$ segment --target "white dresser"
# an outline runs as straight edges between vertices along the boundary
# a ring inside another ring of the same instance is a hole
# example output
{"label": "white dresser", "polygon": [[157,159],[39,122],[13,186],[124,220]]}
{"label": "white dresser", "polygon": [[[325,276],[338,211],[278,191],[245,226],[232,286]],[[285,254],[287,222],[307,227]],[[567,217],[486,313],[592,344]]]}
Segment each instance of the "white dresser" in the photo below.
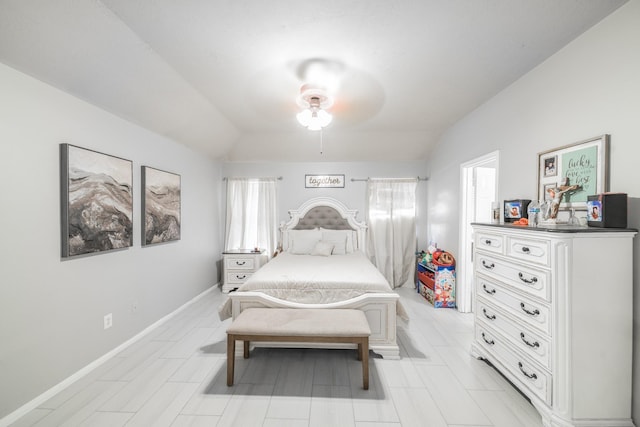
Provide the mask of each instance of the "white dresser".
{"label": "white dresser", "polygon": [[267,262],[267,256],[265,251],[257,252],[250,250],[231,250],[223,252],[223,273],[222,278],[223,282],[222,291],[226,293],[236,289],[240,286],[256,271]]}
{"label": "white dresser", "polygon": [[584,228],[580,229],[532,228],[504,225],[473,224],[474,232],[475,337],[472,346],[472,355],[488,360],[528,397],[541,414],[545,426],[631,426],[632,354],[632,330],[633,312],[632,301],[633,239],[636,230]]}

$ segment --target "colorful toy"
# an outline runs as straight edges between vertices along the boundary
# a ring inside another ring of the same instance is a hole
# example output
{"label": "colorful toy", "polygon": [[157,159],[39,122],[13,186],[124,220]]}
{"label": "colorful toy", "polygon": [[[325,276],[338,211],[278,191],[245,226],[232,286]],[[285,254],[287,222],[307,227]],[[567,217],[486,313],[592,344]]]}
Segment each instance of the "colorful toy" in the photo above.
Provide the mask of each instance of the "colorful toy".
{"label": "colorful toy", "polygon": [[442,307],[455,307],[455,260],[451,253],[438,249],[429,247],[429,252],[422,251],[418,255],[418,259],[416,283],[416,290],[426,299],[437,308]]}

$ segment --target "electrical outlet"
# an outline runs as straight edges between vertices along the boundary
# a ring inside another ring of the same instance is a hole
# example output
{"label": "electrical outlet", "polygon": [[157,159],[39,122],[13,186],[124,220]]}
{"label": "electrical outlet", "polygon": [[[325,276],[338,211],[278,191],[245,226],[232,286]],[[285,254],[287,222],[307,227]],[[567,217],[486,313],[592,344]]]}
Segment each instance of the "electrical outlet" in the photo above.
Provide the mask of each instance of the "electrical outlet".
{"label": "electrical outlet", "polygon": [[105,330],[111,328],[113,323],[112,313],[110,313],[104,316],[104,328]]}

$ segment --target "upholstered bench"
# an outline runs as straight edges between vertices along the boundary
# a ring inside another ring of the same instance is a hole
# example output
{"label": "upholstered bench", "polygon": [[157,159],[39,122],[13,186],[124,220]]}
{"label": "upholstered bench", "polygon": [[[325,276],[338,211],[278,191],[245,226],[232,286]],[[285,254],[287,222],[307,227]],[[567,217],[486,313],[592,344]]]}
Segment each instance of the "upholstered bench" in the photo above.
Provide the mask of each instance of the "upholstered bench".
{"label": "upholstered bench", "polygon": [[241,312],[227,329],[227,386],[233,385],[234,377],[235,342],[239,340],[244,341],[244,358],[249,358],[249,347],[251,341],[271,342],[326,343],[353,343],[358,345],[358,360],[362,360],[363,387],[366,391],[369,386],[369,371],[368,364],[370,327],[363,311],[352,309],[298,309],[276,308],[249,308]]}

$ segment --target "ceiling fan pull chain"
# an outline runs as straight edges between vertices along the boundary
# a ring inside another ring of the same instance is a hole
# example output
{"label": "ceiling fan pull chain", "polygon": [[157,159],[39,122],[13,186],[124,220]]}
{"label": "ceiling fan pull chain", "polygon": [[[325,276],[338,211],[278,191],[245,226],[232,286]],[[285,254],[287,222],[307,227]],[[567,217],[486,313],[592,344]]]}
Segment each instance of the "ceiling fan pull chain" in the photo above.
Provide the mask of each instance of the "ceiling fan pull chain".
{"label": "ceiling fan pull chain", "polygon": [[320,132],[320,153],[322,156],[323,152],[323,131],[321,127]]}

